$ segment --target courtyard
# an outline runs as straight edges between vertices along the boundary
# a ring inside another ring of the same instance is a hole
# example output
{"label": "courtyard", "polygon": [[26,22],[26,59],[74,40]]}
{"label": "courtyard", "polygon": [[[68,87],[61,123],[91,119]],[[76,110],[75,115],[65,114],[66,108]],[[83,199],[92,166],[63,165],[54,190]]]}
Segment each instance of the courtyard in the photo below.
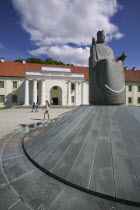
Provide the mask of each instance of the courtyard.
{"label": "courtyard", "polygon": [[[43,123],[47,122],[47,120],[43,120],[45,110],[39,109],[38,112],[32,112],[32,108],[28,108],[30,109],[8,109],[0,110],[0,122],[1,120],[0,127],[0,139],[4,137],[6,135],[12,132],[16,129],[18,129],[25,126],[26,125],[32,124]],[[50,112],[50,116],[52,120],[59,116],[72,110],[74,107],[72,108],[51,108]],[[47,115],[46,118],[47,119]]]}

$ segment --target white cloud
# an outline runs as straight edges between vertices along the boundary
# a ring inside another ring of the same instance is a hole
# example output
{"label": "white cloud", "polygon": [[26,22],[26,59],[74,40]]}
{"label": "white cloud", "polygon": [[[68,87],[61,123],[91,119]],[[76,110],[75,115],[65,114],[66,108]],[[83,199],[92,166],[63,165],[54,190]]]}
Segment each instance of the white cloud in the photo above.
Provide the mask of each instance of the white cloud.
{"label": "white cloud", "polygon": [[57,46],[45,47],[41,47],[36,50],[30,51],[31,54],[35,55],[46,54],[48,55],[52,58],[57,58],[58,61],[63,61],[67,64],[68,63],[75,64],[81,66],[81,65],[83,66],[87,65],[87,63],[89,55],[90,48],[88,47],[84,48],[84,49],[80,47],[74,47],[76,48],[67,45],[63,45],[61,46]]}
{"label": "white cloud", "polygon": [[[81,48],[82,45],[86,46],[91,44],[92,35],[96,37],[97,30],[105,30],[106,34],[107,40],[111,40],[112,38],[119,39],[124,35],[119,32],[118,27],[111,23],[110,19],[120,8],[116,0],[87,0],[85,1],[77,0],[26,0],[22,1],[20,0],[12,0],[13,4],[15,8],[20,14],[22,27],[30,34],[30,38],[35,44],[38,49],[29,51],[34,55],[47,54],[66,63],[83,64],[88,64],[89,48]],[[73,47],[68,46],[68,43],[73,43],[79,47],[77,49]],[[61,53],[65,53],[65,55],[61,55]],[[65,51],[68,50],[68,52]]]}

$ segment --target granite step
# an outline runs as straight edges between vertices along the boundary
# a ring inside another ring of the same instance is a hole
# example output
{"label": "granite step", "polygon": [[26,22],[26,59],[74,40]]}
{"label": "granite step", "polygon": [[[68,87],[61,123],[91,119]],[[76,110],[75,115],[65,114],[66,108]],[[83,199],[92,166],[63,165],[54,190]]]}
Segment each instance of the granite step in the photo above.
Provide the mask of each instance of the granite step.
{"label": "granite step", "polygon": [[102,197],[106,199],[117,201],[135,206],[140,206],[140,169],[139,165],[140,161],[140,128],[139,130],[140,124],[139,120],[135,117],[136,113],[134,115],[135,109],[131,112],[127,106],[83,106],[78,108],[70,119],[65,117],[66,121],[56,128],[54,134],[50,131],[46,132],[46,141],[42,142],[41,147],[36,144],[36,150],[31,152],[27,150],[25,151],[30,160],[38,167],[49,175],[66,184],[82,191]]}

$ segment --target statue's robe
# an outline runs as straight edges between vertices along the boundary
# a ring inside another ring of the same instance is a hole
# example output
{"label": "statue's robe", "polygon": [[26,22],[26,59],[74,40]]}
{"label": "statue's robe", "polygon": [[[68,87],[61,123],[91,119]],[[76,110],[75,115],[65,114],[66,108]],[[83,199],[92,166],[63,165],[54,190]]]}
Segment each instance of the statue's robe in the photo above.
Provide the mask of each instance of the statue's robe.
{"label": "statue's robe", "polygon": [[124,104],[125,102],[125,86],[124,69],[123,62],[115,57],[111,48],[104,44],[92,44],[89,61],[89,100],[90,104]]}

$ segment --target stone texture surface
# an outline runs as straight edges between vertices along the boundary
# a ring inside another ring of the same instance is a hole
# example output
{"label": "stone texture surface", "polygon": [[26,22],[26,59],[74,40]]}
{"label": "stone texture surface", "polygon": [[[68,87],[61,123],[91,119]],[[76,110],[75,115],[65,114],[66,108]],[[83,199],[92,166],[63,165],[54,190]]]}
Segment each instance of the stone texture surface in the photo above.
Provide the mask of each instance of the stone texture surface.
{"label": "stone texture surface", "polygon": [[140,169],[139,165],[140,159],[140,143],[139,139],[140,133],[139,127],[140,125],[135,115],[138,116],[139,112],[139,108],[132,108],[125,106],[82,106],[67,116],[56,122],[55,125],[46,132],[46,138],[44,133],[42,139],[41,135],[36,142],[29,147],[25,140],[25,147],[26,151],[33,161],[37,164],[42,167],[44,171],[49,172],[59,180],[59,179],[63,182],[82,190],[87,191],[90,193],[100,193],[100,196],[110,197],[116,199],[121,199],[131,203],[140,203]]}
{"label": "stone texture surface", "polygon": [[[82,210],[136,210],[140,208],[135,206],[140,203],[139,182],[139,156],[139,124],[140,122],[138,116],[140,113],[139,108],[118,106],[82,106],[57,119],[53,122],[42,124],[36,128],[32,126],[23,128],[14,131],[0,140],[0,208],[4,210],[8,209],[17,210],[35,209],[42,210],[48,209],[53,210]],[[69,186],[61,180],[55,179],[47,174],[34,165],[32,161],[36,160],[37,165],[39,157],[44,149],[49,151],[41,161],[40,166],[45,168],[49,167],[50,172],[58,175],[62,175],[66,182],[73,182],[73,186]],[[110,200],[113,196],[122,199],[119,203]],[[24,146],[27,153],[30,157],[26,156],[22,149],[22,143],[24,137]],[[101,198],[101,194],[96,192],[104,193],[104,198]],[[62,168],[63,174],[60,172],[59,168]],[[55,141],[55,136],[60,137]],[[67,127],[70,130],[67,132]],[[80,185],[82,189],[78,188]],[[89,188],[90,192],[87,191]]]}
{"label": "stone texture surface", "polygon": [[[44,117],[44,111],[46,110],[39,109],[39,111],[37,112],[32,113],[31,111],[32,109],[32,107],[28,109],[8,109],[0,110],[0,117],[1,121],[0,126],[0,139],[6,135],[11,132],[15,129],[17,129],[27,124],[33,124],[41,122],[44,123],[44,121],[42,120]],[[53,110],[53,107],[50,111],[50,115],[51,119],[53,119],[64,113],[66,113],[72,110],[71,108],[64,109],[62,108],[56,109],[55,107]]]}
{"label": "stone texture surface", "polygon": [[93,105],[93,104],[106,105],[121,104],[125,104],[126,100],[125,87],[125,82],[124,71],[123,60],[124,60],[126,56],[126,52],[125,52],[119,57],[115,57],[111,48],[108,46],[104,44],[105,40],[104,32],[102,31],[98,31],[97,36],[97,43],[93,38],[91,49],[90,47],[89,68],[89,103]]}

